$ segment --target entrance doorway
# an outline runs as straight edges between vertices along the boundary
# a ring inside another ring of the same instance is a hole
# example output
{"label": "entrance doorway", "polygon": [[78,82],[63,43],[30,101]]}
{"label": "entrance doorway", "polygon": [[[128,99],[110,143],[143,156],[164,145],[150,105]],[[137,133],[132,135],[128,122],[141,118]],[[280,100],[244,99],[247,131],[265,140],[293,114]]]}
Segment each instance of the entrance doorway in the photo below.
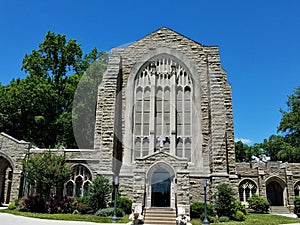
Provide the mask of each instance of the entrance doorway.
{"label": "entrance doorway", "polygon": [[171,191],[171,177],[170,173],[164,168],[160,167],[154,171],[152,176],[151,185],[151,206],[154,207],[170,207]]}
{"label": "entrance doorway", "polygon": [[267,194],[267,198],[270,203],[271,206],[284,206],[283,195],[284,190],[282,186],[281,186],[279,182],[275,181],[271,181],[267,184],[266,188]]}
{"label": "entrance doorway", "polygon": [[12,167],[10,163],[7,159],[2,156],[0,156],[0,206],[2,202],[3,203],[8,204],[10,201],[11,188],[13,175]]}

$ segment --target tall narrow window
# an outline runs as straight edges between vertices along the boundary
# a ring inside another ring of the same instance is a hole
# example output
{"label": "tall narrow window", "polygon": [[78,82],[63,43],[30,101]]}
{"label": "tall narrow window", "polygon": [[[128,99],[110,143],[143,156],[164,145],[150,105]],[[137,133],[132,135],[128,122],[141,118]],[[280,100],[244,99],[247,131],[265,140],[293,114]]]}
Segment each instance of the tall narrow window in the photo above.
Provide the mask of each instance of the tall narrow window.
{"label": "tall narrow window", "polygon": [[163,151],[168,152],[191,161],[192,149],[192,103],[193,90],[191,77],[187,69],[173,57],[166,55],[160,55],[145,63],[136,76],[134,89],[133,134],[133,159],[146,156],[157,151]]}

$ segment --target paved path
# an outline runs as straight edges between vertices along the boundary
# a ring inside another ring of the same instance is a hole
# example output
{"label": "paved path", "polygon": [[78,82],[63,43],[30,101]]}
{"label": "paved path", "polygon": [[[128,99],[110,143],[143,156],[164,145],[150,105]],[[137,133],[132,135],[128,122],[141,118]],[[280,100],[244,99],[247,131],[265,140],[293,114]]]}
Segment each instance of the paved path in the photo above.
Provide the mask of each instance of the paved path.
{"label": "paved path", "polygon": [[[52,220],[41,219],[18,216],[6,213],[0,213],[0,224],[7,225],[113,225],[111,224],[118,225],[123,225],[126,223],[98,223],[88,222],[72,221]],[[286,224],[287,225],[300,225],[300,223],[294,223],[292,224]],[[286,215],[284,216],[288,216],[292,217],[291,215]],[[5,207],[0,207],[1,210]],[[284,224],[282,224],[282,225],[286,225]]]}
{"label": "paved path", "polygon": [[99,223],[88,222],[72,221],[52,220],[41,219],[18,216],[6,213],[0,213],[0,224],[7,225],[112,225],[110,224],[119,225],[123,225],[120,223],[103,223],[105,224]]}

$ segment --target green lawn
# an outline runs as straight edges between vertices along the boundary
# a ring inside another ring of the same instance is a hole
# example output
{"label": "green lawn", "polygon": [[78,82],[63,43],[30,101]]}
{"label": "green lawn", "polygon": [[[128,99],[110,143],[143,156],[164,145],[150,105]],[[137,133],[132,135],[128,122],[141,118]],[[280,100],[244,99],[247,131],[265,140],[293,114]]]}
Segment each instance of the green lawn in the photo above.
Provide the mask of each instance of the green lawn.
{"label": "green lawn", "polygon": [[[242,222],[235,222],[235,221],[224,223],[211,223],[214,225],[275,225],[293,223],[300,223],[300,219],[296,218],[292,218],[281,216],[276,215],[272,214],[259,214],[251,213],[247,215],[247,217],[246,221]],[[202,225],[202,222],[198,220],[193,220],[190,222],[194,225]]]}
{"label": "green lawn", "polygon": [[[0,210],[0,213],[7,213],[29,217],[39,218],[43,219],[60,220],[87,221],[85,222],[111,223],[113,219],[89,215],[67,214],[48,214],[36,213],[22,212],[15,210],[10,210],[6,209],[4,210]],[[293,223],[300,223],[300,219],[291,218],[287,217],[270,214],[259,214],[251,213],[247,216],[247,220],[243,222],[238,222],[216,223],[211,223],[214,225],[275,225]],[[117,223],[125,223],[129,222],[128,216],[119,219]],[[194,225],[202,225],[202,221],[197,220],[193,220],[190,222]]]}
{"label": "green lawn", "polygon": [[[101,217],[90,215],[69,214],[51,214],[23,212],[17,211],[18,210],[13,210],[3,209],[5,210],[0,210],[0,213],[8,213],[16,215],[43,219],[54,220],[63,220],[82,221],[88,222],[105,223],[111,223],[113,218],[109,217]],[[116,222],[120,223],[126,223],[130,221],[126,215],[125,217],[121,218]]]}

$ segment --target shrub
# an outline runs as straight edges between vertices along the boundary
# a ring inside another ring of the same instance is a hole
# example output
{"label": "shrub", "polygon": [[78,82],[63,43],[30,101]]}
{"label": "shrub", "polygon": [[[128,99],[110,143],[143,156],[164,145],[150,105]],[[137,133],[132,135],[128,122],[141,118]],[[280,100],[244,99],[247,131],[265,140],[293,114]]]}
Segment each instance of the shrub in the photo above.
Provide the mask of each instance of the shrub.
{"label": "shrub", "polygon": [[33,194],[35,195],[30,195],[22,197],[23,198],[18,199],[18,201],[16,204],[16,208],[20,211],[29,212],[42,213],[46,211],[45,208],[45,200],[41,197],[39,195]]}
{"label": "shrub", "polygon": [[237,211],[241,211],[245,216],[246,214],[247,216],[248,212],[245,206],[246,205],[244,205],[239,201],[236,200],[232,202],[232,216],[234,220],[234,215],[235,215]]}
{"label": "shrub", "polygon": [[77,204],[77,209],[80,214],[87,214],[92,213],[92,210],[87,204],[80,202]]}
{"label": "shrub", "polygon": [[78,204],[75,198],[74,198],[67,196],[61,197],[63,196],[55,196],[51,201],[48,208],[48,213],[72,213],[78,206]]}
{"label": "shrub", "polygon": [[88,202],[89,207],[95,212],[95,211],[99,209],[106,208],[110,199],[111,193],[111,186],[108,179],[100,175],[97,175],[95,179],[94,179],[90,188],[89,195],[90,193],[90,198]]}
{"label": "shrub", "polygon": [[88,196],[84,196],[82,197],[76,198],[78,204],[77,205],[77,209],[80,214],[89,214],[93,212],[92,208],[89,205],[90,197]]}
{"label": "shrub", "polygon": [[294,201],[295,209],[294,207],[294,212],[295,214],[299,214],[300,212],[300,196],[296,196]]}
{"label": "shrub", "polygon": [[232,216],[234,220],[239,221],[245,221],[246,220],[246,216],[242,211],[238,210],[232,215]]}
{"label": "shrub", "polygon": [[[203,220],[205,216],[204,213],[204,203],[202,202],[193,202],[190,207],[190,215],[192,219],[199,219],[199,217],[201,221]],[[213,222],[213,217],[217,216],[216,215],[211,204],[207,204],[207,216],[209,221],[212,222]]]}
{"label": "shrub", "polygon": [[90,196],[84,196],[80,197],[77,197],[76,199],[79,204],[79,202],[82,203],[88,204],[90,199]]}
{"label": "shrub", "polygon": [[[114,208],[106,208],[98,210],[95,214],[97,216],[104,217],[108,217],[113,216],[114,212]],[[117,208],[116,211],[117,217],[123,217],[125,214],[123,210],[119,208]]]}
{"label": "shrub", "polygon": [[15,202],[11,202],[8,206],[8,209],[11,210],[15,210],[17,208]]}
{"label": "shrub", "polygon": [[219,216],[219,222],[229,222],[229,217],[225,216],[221,216],[220,218]]}
{"label": "shrub", "polygon": [[228,184],[222,183],[217,186],[217,190],[214,196],[214,207],[216,211],[216,212],[219,217],[224,216],[230,217],[232,213],[232,202],[236,201],[235,200],[233,196],[235,195],[233,190]]}
{"label": "shrub", "polygon": [[[124,213],[128,215],[132,213],[131,211],[132,207],[132,200],[128,198],[124,197],[119,197],[117,200],[117,208],[121,208],[124,212]],[[111,206],[112,208],[114,204],[114,200],[111,204]]]}
{"label": "shrub", "polygon": [[270,206],[269,202],[266,199],[255,194],[248,198],[248,200],[249,208],[253,209],[255,212],[262,213],[268,213]]}

